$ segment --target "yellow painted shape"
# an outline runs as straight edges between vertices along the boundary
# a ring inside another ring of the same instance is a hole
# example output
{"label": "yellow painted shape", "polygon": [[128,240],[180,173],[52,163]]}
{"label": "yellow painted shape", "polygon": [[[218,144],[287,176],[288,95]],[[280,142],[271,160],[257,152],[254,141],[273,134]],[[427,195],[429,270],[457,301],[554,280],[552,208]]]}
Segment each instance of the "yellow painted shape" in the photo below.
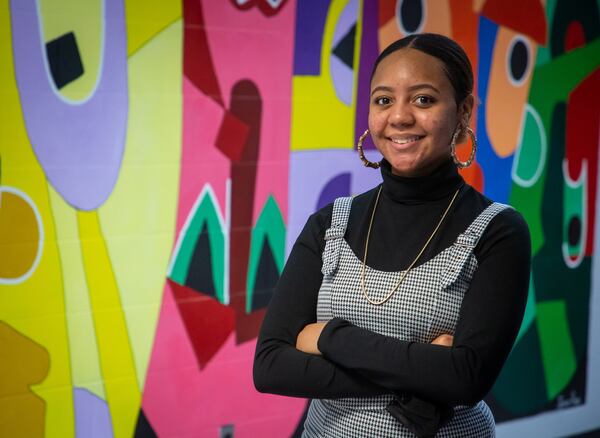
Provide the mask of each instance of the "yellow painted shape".
{"label": "yellow painted shape", "polygon": [[173,244],[179,187],[182,134],[182,21],[178,20],[151,40],[129,59],[129,117],[125,151],[118,181],[111,195],[98,212],[119,289],[128,327],[137,370],[138,384],[143,387],[154,338],[170,254]]}
{"label": "yellow painted shape", "polygon": [[74,101],[80,101],[86,98],[93,92],[100,73],[101,54],[104,29],[103,4],[105,0],[38,0],[40,16],[41,33],[44,44],[70,32],[74,33],[84,71],[83,75],[57,91],[67,98]]}
{"label": "yellow painted shape", "polygon": [[160,33],[176,21],[182,18],[182,1],[148,0],[126,0],[125,5],[128,45],[128,55],[133,54],[156,35]]}
{"label": "yellow painted shape", "polygon": [[129,339],[128,331],[121,303],[121,299],[108,252],[101,229],[97,213],[93,211],[89,212],[78,211],[77,215],[83,259],[94,321],[96,336],[99,348],[100,361],[106,394],[112,421],[114,437],[132,437],[141,401],[141,396],[137,381],[134,360]]}
{"label": "yellow painted shape", "polygon": [[17,194],[6,191],[0,185],[0,279],[16,279],[25,275],[33,266],[39,250],[40,242],[39,225],[34,211],[27,201]]}
{"label": "yellow painted shape", "polygon": [[[492,148],[498,156],[503,158],[512,155],[519,143],[524,119],[525,106],[529,92],[537,48],[537,44],[529,38],[504,27],[499,27],[494,49],[486,102],[485,104],[487,131]],[[517,34],[528,41],[528,45],[531,49],[528,68],[522,81],[518,86],[509,81],[508,70],[509,66],[508,53],[510,43]]]}
{"label": "yellow painted shape", "polygon": [[335,27],[340,15],[347,3],[347,0],[332,0],[325,24],[321,54],[321,76],[294,76],[293,81],[291,150],[332,149],[332,148],[349,149],[354,148],[354,134],[356,99],[356,86],[358,79],[358,71],[360,42],[362,34],[362,0],[358,7],[358,18],[356,28],[354,52],[354,80],[352,104],[348,106],[337,97],[330,73],[330,58]]}
{"label": "yellow painted shape", "polygon": [[[73,393],[71,383],[69,348],[65,319],[65,307],[59,257],[54,229],[54,223],[48,199],[48,184],[44,173],[36,159],[28,139],[23,120],[14,72],[11,42],[11,25],[8,13],[0,13],[0,118],[2,125],[0,132],[0,154],[2,161],[2,184],[16,188],[27,194],[39,211],[43,226],[44,244],[39,264],[26,281],[15,285],[0,285],[0,319],[47,350],[50,357],[50,369],[47,377],[41,383],[31,387],[32,391],[44,400],[46,408],[45,421],[45,436],[67,438],[74,436]],[[9,11],[8,1],[4,0],[0,7],[4,11]],[[4,376],[0,376],[0,384]]]}
{"label": "yellow painted shape", "polygon": [[99,362],[98,348],[90,304],[88,287],[87,287],[80,243],[76,211],[55,191],[53,187],[49,186],[49,192],[53,216],[55,221],[60,260],[62,271],[66,313],[66,320],[69,337],[72,380],[73,386],[86,389],[105,400],[105,394]]}

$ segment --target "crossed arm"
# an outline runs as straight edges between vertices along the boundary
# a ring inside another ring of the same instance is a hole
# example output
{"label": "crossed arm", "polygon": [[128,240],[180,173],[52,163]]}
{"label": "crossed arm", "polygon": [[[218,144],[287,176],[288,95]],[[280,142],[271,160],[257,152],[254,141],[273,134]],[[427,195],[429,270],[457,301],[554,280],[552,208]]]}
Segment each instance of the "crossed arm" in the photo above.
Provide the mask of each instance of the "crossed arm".
{"label": "crossed arm", "polygon": [[409,393],[433,402],[450,405],[472,404],[483,398],[493,384],[512,346],[522,319],[528,290],[530,253],[529,235],[524,222],[492,237],[492,248],[479,261],[479,266],[463,301],[454,338],[443,337],[430,344],[402,341],[358,327],[343,319],[335,318],[326,323],[315,323],[316,302],[321,281],[321,256],[311,243],[299,239],[293,249],[267,313],[257,344],[254,369],[255,386],[261,391],[300,397],[327,398],[373,396],[394,392]]}

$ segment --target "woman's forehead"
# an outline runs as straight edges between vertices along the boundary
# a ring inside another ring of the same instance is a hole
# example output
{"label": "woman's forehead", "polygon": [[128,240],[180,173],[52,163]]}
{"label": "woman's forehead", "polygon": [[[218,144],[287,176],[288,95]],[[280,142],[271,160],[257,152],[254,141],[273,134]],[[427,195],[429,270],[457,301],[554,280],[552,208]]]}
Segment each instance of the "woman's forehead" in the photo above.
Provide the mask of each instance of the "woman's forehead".
{"label": "woman's forehead", "polygon": [[392,53],[382,60],[377,67],[371,83],[371,90],[378,86],[397,87],[410,87],[417,83],[430,83],[440,90],[452,87],[444,70],[444,65],[442,61],[432,56],[418,50],[409,48],[405,48]]}

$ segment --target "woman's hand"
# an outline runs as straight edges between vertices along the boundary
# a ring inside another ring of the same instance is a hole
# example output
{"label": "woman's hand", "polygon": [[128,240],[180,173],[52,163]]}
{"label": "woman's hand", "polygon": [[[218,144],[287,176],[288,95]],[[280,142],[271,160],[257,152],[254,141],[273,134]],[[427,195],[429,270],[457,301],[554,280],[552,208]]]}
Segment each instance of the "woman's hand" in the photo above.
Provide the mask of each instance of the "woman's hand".
{"label": "woman's hand", "polygon": [[321,353],[318,349],[317,344],[319,337],[326,323],[320,323],[312,323],[305,326],[297,336],[296,347],[299,350],[303,352],[315,355],[321,355]]}
{"label": "woman's hand", "polygon": [[451,335],[446,334],[442,334],[432,341],[431,344],[439,345],[449,347],[451,347],[453,343],[453,336]]}

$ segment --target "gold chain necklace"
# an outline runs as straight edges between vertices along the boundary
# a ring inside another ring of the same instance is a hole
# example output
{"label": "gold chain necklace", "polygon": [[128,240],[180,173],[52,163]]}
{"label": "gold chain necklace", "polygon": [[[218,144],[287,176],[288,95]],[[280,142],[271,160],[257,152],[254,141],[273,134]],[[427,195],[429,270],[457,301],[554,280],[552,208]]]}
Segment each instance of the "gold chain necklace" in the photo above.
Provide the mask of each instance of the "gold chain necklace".
{"label": "gold chain necklace", "polygon": [[375,202],[370,220],[365,246],[364,257],[362,265],[361,286],[363,294],[369,303],[373,305],[381,305],[388,301],[398,289],[410,271],[424,252],[440,227],[456,198],[460,190],[460,188],[456,190],[449,204],[434,230],[416,257],[407,269],[402,273],[398,282],[394,288],[381,300],[377,301],[370,298],[366,290],[365,282],[367,254],[370,234],[374,218],[380,195],[382,190],[382,186],[380,186]]}

